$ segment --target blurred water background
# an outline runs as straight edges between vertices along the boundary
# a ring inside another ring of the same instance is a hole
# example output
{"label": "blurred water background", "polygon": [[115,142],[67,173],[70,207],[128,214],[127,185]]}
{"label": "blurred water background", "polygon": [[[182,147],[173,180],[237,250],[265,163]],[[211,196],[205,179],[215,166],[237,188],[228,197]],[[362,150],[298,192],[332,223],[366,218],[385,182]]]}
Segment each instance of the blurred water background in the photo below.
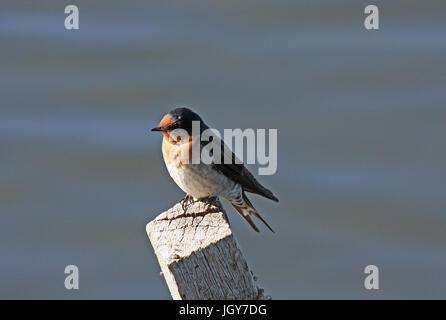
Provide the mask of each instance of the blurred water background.
{"label": "blurred water background", "polygon": [[[233,229],[261,286],[275,299],[310,298],[446,298],[446,108],[446,1],[374,1],[380,8],[380,31],[365,31],[363,24],[366,1],[226,1],[71,1],[80,9],[80,30],[64,30],[64,9],[68,2],[1,0],[0,13],[0,298],[73,299],[85,298],[166,299],[170,297],[145,231],[145,224],[184,196],[165,170],[160,149],[161,136],[147,131],[158,123],[163,114],[178,105],[190,106],[215,128],[278,128],[278,173],[259,179],[281,199],[279,204],[252,195],[253,203],[276,231],[274,235],[264,227],[258,235],[231,208],[227,207]],[[370,263],[380,267],[380,291],[364,290],[364,267]],[[64,290],[64,267],[75,263],[80,269],[80,290]]]}

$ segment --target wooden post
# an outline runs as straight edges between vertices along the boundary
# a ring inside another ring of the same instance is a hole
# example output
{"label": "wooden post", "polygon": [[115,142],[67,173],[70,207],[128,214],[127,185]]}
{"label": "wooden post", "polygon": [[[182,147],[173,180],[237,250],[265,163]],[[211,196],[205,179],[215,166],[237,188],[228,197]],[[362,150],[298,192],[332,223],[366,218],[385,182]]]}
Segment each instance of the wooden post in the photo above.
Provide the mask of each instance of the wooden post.
{"label": "wooden post", "polygon": [[257,287],[255,278],[249,268],[233,235],[225,212],[219,202],[212,204],[198,201],[188,207],[185,214],[180,204],[162,213],[146,226],[147,233],[159,262],[162,271],[173,299],[263,299],[263,289]]}

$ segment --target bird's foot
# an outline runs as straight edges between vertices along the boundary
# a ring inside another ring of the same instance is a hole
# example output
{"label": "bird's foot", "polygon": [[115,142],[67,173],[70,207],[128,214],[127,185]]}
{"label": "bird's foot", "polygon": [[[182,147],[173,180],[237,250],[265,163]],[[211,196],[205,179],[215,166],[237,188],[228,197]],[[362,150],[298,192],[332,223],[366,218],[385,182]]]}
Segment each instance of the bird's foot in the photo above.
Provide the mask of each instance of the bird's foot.
{"label": "bird's foot", "polygon": [[180,199],[179,203],[181,204],[183,211],[184,215],[185,214],[189,206],[190,205],[194,203],[195,201],[193,197],[187,194],[184,198]]}
{"label": "bird's foot", "polygon": [[206,197],[199,200],[206,203],[206,210],[208,210],[213,206],[217,206],[215,207],[221,208],[221,204],[219,200],[218,196],[209,196],[211,197]]}

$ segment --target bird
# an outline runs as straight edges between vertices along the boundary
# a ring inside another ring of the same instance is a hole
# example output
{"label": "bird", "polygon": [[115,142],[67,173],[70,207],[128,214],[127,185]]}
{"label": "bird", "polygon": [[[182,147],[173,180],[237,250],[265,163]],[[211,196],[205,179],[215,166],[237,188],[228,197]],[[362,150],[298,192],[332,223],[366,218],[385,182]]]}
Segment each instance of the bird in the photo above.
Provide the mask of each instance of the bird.
{"label": "bird", "polygon": [[[250,216],[253,215],[262,221],[270,231],[275,232],[260,215],[247,197],[246,193],[254,193],[277,202],[278,198],[268,189],[261,185],[253,175],[244,165],[235,155],[225,144],[222,139],[221,144],[221,157],[226,156],[232,157],[230,163],[223,161],[208,164],[201,161],[195,163],[190,161],[185,163],[181,160],[184,155],[191,155],[193,145],[198,143],[202,149],[204,145],[200,138],[192,136],[193,121],[198,121],[200,125],[200,133],[209,128],[198,114],[185,107],[180,107],[174,109],[163,116],[158,126],[152,129],[163,134],[162,151],[164,162],[171,177],[175,182],[187,195],[181,201],[185,211],[184,204],[192,203],[196,201],[214,201],[219,198],[227,200],[235,209],[250,225],[255,231],[260,232]],[[185,139],[180,139],[174,134],[176,129],[182,129],[186,134]]]}

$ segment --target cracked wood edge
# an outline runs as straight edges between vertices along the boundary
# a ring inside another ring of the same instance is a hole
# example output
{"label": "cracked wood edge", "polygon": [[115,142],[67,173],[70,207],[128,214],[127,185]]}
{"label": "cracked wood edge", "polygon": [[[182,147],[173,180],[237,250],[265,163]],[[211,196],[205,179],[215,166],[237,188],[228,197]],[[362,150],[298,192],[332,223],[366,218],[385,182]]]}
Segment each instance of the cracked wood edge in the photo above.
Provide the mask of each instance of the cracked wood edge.
{"label": "cracked wood edge", "polygon": [[147,224],[146,230],[156,255],[167,284],[173,299],[201,299],[263,299],[263,289],[257,287],[255,279],[246,262],[235,238],[232,233],[226,214],[220,203],[212,204],[198,201],[188,207],[185,214],[179,204],[164,212]]}

